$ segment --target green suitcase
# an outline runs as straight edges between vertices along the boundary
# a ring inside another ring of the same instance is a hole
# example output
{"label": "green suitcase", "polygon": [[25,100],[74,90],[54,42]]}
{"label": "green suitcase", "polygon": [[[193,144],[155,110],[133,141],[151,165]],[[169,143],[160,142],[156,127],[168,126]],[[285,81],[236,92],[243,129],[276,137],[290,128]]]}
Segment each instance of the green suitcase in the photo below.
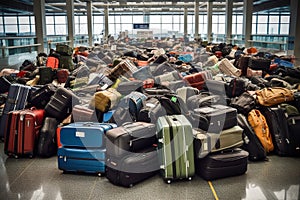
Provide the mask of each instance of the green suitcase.
{"label": "green suitcase", "polygon": [[73,71],[75,67],[74,63],[71,56],[60,56],[59,61],[59,68],[66,69],[70,70],[68,71]]}
{"label": "green suitcase", "polygon": [[193,142],[193,134],[192,127],[190,123],[185,116],[181,115],[173,115],[169,116],[158,117],[157,125],[158,147],[160,163],[161,171],[162,176],[166,183],[171,183],[172,180],[181,179],[186,179],[191,180],[195,173],[194,157]]}

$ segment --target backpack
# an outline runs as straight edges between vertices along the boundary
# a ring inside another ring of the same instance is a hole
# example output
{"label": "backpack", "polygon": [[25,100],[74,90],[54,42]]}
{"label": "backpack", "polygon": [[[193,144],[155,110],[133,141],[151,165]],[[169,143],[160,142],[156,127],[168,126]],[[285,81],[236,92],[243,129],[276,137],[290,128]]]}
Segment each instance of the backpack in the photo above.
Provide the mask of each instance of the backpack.
{"label": "backpack", "polygon": [[272,140],[271,133],[270,133],[268,125],[266,119],[259,110],[255,109],[254,109],[248,113],[248,121],[251,126],[256,134],[267,153],[270,152],[274,150],[274,146]]}

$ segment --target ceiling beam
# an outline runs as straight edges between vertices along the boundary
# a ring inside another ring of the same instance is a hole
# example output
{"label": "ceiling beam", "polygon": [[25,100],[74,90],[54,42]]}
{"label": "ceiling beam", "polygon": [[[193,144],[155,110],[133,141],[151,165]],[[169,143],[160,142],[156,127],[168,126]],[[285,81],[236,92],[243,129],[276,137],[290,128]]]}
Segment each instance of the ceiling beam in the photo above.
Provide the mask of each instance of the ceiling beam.
{"label": "ceiling beam", "polygon": [[261,3],[258,4],[253,6],[253,11],[254,13],[257,12],[269,10],[276,8],[288,6],[290,5],[290,0],[272,0],[274,1],[269,1]]}

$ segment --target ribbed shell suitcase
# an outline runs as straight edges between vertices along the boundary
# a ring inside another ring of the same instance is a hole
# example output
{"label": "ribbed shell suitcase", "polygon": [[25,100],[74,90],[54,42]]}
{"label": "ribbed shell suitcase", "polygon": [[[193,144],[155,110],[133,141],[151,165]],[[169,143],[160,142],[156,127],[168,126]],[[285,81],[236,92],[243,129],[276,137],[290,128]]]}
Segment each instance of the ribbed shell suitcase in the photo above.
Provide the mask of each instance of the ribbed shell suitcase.
{"label": "ribbed shell suitcase", "polygon": [[62,147],[60,148],[59,148],[57,153],[58,157],[58,167],[59,169],[64,171],[65,172],[77,172],[94,173],[99,175],[97,176],[100,176],[105,173],[105,158],[106,158],[105,154],[106,150],[104,149],[81,149]]}
{"label": "ribbed shell suitcase", "polygon": [[105,144],[104,137],[105,132],[111,129],[116,128],[116,124],[107,123],[103,123],[83,122],[76,122],[78,123],[73,123],[66,126],[63,126],[60,131],[60,142],[63,147],[83,148],[105,148]]}
{"label": "ribbed shell suitcase", "polygon": [[124,59],[117,65],[112,69],[108,76],[109,79],[113,81],[116,81],[119,77],[123,75],[124,76],[128,78],[131,78],[133,73],[138,70],[138,69],[133,62],[128,59]]}
{"label": "ribbed shell suitcase", "polygon": [[159,163],[158,154],[156,149],[152,147],[146,148],[138,152],[125,155],[121,157],[108,157],[106,161],[106,177],[112,184],[119,185],[127,187],[132,187],[133,185],[138,183],[154,175],[158,172],[159,168]]}
{"label": "ribbed shell suitcase", "polygon": [[247,170],[248,164],[248,152],[238,148],[234,148],[236,149],[231,149],[226,151],[213,153],[209,155],[202,159],[196,159],[196,173],[204,179],[209,181],[210,180],[240,175],[244,174]]}
{"label": "ribbed shell suitcase", "polygon": [[156,129],[155,124],[148,123],[142,122],[135,122],[133,123],[127,123],[117,128],[110,130],[106,131],[106,143],[107,155],[115,157],[119,157],[127,153],[132,152],[137,152],[137,151],[151,146],[156,143]]}
{"label": "ribbed shell suitcase", "polygon": [[11,111],[24,109],[27,103],[27,102],[31,88],[30,86],[26,86],[18,84],[12,84],[10,87],[5,105],[3,111],[2,118],[1,116],[0,133],[0,138],[4,138],[7,126],[8,114]]}
{"label": "ribbed shell suitcase", "polygon": [[192,126],[185,116],[181,115],[174,115],[170,116],[164,116],[159,118],[157,122],[158,149],[159,153],[159,158],[161,170],[161,174],[163,178],[167,183],[171,183],[172,180],[181,179],[187,179],[191,180],[195,173],[194,159],[193,138]]}
{"label": "ribbed shell suitcase", "polygon": [[237,110],[234,108],[223,105],[213,105],[204,107],[194,109],[193,117],[196,119],[192,122],[193,126],[212,133],[218,133],[222,131],[230,128],[237,125]]}
{"label": "ribbed shell suitcase", "polygon": [[226,58],[225,58],[219,62],[219,67],[220,71],[227,75],[231,75],[239,77],[242,73],[240,69],[238,69]]}
{"label": "ribbed shell suitcase", "polygon": [[194,143],[195,157],[197,158],[201,158],[205,157],[208,153],[213,152],[217,152],[228,149],[242,146],[244,141],[242,136],[243,130],[240,126],[234,126],[234,127],[224,130],[219,134],[213,133],[208,133],[198,129],[199,130],[194,130]]}

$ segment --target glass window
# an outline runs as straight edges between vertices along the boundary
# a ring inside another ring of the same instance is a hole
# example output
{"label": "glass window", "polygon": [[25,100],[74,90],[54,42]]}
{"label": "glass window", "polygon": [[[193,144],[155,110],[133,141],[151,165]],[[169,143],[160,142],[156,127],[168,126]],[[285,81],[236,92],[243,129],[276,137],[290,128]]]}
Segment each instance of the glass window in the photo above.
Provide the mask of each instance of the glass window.
{"label": "glass window", "polygon": [[194,21],[194,15],[188,15],[187,19],[188,23],[193,23]]}
{"label": "glass window", "polygon": [[202,34],[207,34],[207,24],[205,23],[206,24],[201,24],[199,27],[199,33]]}
{"label": "glass window", "polygon": [[122,24],[122,31],[126,31],[126,30],[130,31],[134,28],[132,28],[132,24]]}
{"label": "glass window", "polygon": [[115,23],[121,23],[120,19],[120,15],[115,15],[114,19],[115,17]]}
{"label": "glass window", "polygon": [[109,34],[114,35],[115,33],[115,25],[113,24],[109,24]]}
{"label": "glass window", "polygon": [[93,34],[101,34],[103,29],[104,29],[103,26],[103,24],[94,24],[93,30]]}
{"label": "glass window", "polygon": [[252,34],[256,34],[256,24],[252,24]]}
{"label": "glass window", "polygon": [[218,23],[218,16],[214,15],[212,17],[212,23]]}
{"label": "glass window", "polygon": [[143,23],[143,15],[134,15],[133,18],[133,23]]}
{"label": "glass window", "polygon": [[217,34],[218,32],[218,24],[212,24],[212,33]]}
{"label": "glass window", "polygon": [[33,33],[34,35],[35,31],[35,25],[31,25],[31,33]]}
{"label": "glass window", "polygon": [[[124,23],[128,23],[132,24],[132,16],[127,16],[121,15],[121,22]],[[151,16],[150,15],[150,17],[151,17]]]}
{"label": "glass window", "polygon": [[19,17],[19,24],[29,24],[29,17]]}
{"label": "glass window", "polygon": [[17,17],[4,17],[4,23],[7,24],[17,24]]}
{"label": "glass window", "polygon": [[217,34],[225,34],[225,24],[219,24],[218,30]]}
{"label": "glass window", "polygon": [[26,33],[30,33],[30,25],[19,25],[19,33],[24,33],[22,34]]}
{"label": "glass window", "polygon": [[0,25],[0,36],[3,32],[4,35],[4,30],[2,25]]}
{"label": "glass window", "polygon": [[150,15],[150,23],[160,23],[161,21],[161,16],[159,15]]}
{"label": "glass window", "polygon": [[104,17],[102,16],[94,16],[94,20],[93,18],[94,23],[104,23]]}
{"label": "glass window", "polygon": [[75,24],[75,34],[80,34],[79,28],[79,24]]}
{"label": "glass window", "polygon": [[290,21],[290,16],[281,16],[281,23],[289,23]]}
{"label": "glass window", "polygon": [[35,17],[33,16],[30,17],[31,23],[31,24],[35,24]]}
{"label": "glass window", "polygon": [[237,23],[243,23],[243,16],[241,15],[237,15]]}
{"label": "glass window", "polygon": [[55,23],[58,24],[66,24],[66,17],[64,16],[55,16]]}
{"label": "glass window", "polygon": [[269,16],[269,23],[279,23],[279,16]]}
{"label": "glass window", "polygon": [[82,23],[87,24],[87,16],[79,16],[79,20],[81,24]]}
{"label": "glass window", "polygon": [[281,24],[280,27],[280,33],[278,34],[284,34],[288,35],[289,33],[289,24]]}
{"label": "glass window", "polygon": [[163,23],[172,23],[172,16],[170,15],[163,15],[161,16],[162,22]]}
{"label": "glass window", "polygon": [[87,28],[87,24],[80,24],[80,25],[79,29],[80,27],[79,33],[82,34],[87,34],[88,33]]}
{"label": "glass window", "polygon": [[[180,32],[180,24],[178,23],[174,24],[173,25],[173,30],[175,30],[179,32]],[[172,29],[171,28],[171,30],[172,30]]]}
{"label": "glass window", "polygon": [[268,21],[268,16],[264,15],[259,15],[258,18],[258,23],[267,23]]}
{"label": "glass window", "polygon": [[54,17],[52,16],[46,16],[46,24],[54,24]]}
{"label": "glass window", "polygon": [[257,29],[257,34],[267,34],[267,24],[258,24]]}
{"label": "glass window", "polygon": [[3,25],[3,20],[1,19],[3,19],[0,15],[0,25]]}
{"label": "glass window", "polygon": [[56,25],[55,28],[56,34],[61,35],[66,35],[67,34],[66,25]]}
{"label": "glass window", "polygon": [[232,34],[237,34],[236,31],[236,23],[233,23],[232,26]]}
{"label": "glass window", "polygon": [[180,16],[178,15],[173,15],[173,23],[180,23]]}
{"label": "glass window", "polygon": [[5,25],[6,34],[7,33],[18,33],[17,25]]}
{"label": "glass window", "polygon": [[113,23],[111,24],[115,23],[115,19],[114,16],[109,16],[108,19],[109,24],[110,24]]}
{"label": "glass window", "polygon": [[163,24],[162,27],[162,33],[167,33],[169,31],[174,30],[172,28],[172,24]]}
{"label": "glass window", "polygon": [[74,23],[77,24],[79,23],[79,16],[74,16]]}
{"label": "glass window", "polygon": [[224,23],[225,25],[225,15],[219,15],[219,23]]}
{"label": "glass window", "polygon": [[52,25],[46,25],[46,31],[47,35],[55,35],[54,28],[54,26]]}
{"label": "glass window", "polygon": [[150,29],[154,32],[152,33],[158,34],[156,33],[160,33],[161,25],[162,24],[150,24]]}
{"label": "glass window", "polygon": [[279,24],[269,24],[269,34],[278,34],[279,26]]}
{"label": "glass window", "polygon": [[232,22],[233,24],[237,22],[237,15],[233,15],[232,18]]}
{"label": "glass window", "polygon": [[237,24],[236,30],[236,34],[243,34],[243,24]]}
{"label": "glass window", "polygon": [[256,23],[257,16],[255,15],[253,15],[252,18],[252,23]]}

